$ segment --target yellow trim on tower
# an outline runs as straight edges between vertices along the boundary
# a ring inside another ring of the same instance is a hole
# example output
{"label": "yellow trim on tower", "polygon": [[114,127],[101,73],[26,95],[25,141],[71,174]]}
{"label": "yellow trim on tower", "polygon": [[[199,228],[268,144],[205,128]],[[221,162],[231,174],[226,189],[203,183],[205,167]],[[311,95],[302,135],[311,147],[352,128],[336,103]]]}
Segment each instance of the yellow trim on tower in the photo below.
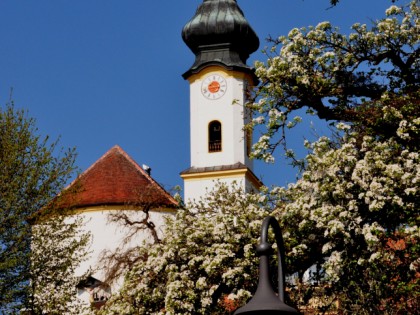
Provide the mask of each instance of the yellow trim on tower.
{"label": "yellow trim on tower", "polygon": [[181,178],[183,178],[185,182],[188,181],[211,180],[214,180],[230,178],[234,178],[240,176],[242,176],[246,178],[258,189],[263,185],[261,181],[250,171],[247,169],[237,169],[233,170],[214,171],[208,172],[199,172],[195,173],[181,174]]}
{"label": "yellow trim on tower", "polygon": [[184,180],[189,181],[199,180],[204,179],[209,179],[228,178],[235,177],[239,175],[244,175],[247,173],[247,169],[237,169],[233,170],[216,171],[208,172],[201,172],[185,174],[181,174],[181,176]]}
{"label": "yellow trim on tower", "polygon": [[252,82],[252,78],[250,74],[239,71],[231,70],[227,70],[224,68],[220,66],[209,66],[202,70],[198,73],[196,74],[192,74],[189,78],[188,76],[188,80],[191,84],[197,80],[202,80],[208,75],[211,73],[214,74],[218,74],[226,78],[232,77],[238,79],[246,79],[250,82]]}

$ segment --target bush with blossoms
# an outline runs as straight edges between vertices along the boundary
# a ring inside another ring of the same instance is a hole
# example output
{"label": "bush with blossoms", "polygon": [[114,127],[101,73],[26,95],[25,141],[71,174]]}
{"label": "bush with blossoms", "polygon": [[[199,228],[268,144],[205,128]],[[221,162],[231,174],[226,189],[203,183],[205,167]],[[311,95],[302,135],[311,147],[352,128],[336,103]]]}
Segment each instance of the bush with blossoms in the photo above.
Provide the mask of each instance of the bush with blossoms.
{"label": "bush with blossoms", "polygon": [[[317,26],[290,30],[289,35],[269,39],[272,46],[267,52],[267,62],[256,62],[256,73],[261,82],[248,106],[255,117],[248,127],[262,129],[262,135],[254,146],[253,156],[273,163],[275,150],[283,145],[287,155],[303,169],[301,179],[286,188],[276,188],[270,192],[280,200],[276,206],[281,209],[279,218],[286,230],[285,236],[289,267],[295,274],[292,297],[302,308],[307,305],[315,306],[321,312],[333,309],[337,312],[367,314],[419,313],[419,210],[419,188],[420,46],[420,8],[418,0],[412,0],[407,3],[396,3],[385,11],[385,18],[374,21],[371,27],[359,23],[353,24],[351,34],[343,34],[328,22],[321,22]],[[337,123],[337,134],[333,139],[322,137],[314,143],[305,143],[311,153],[302,161],[296,160],[294,153],[288,149],[286,141],[289,128],[295,127],[301,120],[300,116],[293,117],[297,110],[303,109],[321,119]]]}
{"label": "bush with blossoms", "polygon": [[39,222],[32,227],[31,258],[31,268],[30,270],[31,282],[30,288],[31,292],[30,302],[25,310],[30,314],[43,314],[58,315],[65,314],[69,315],[84,314],[88,313],[88,308],[77,296],[77,287],[82,279],[86,278],[88,273],[77,275],[76,270],[86,258],[88,254],[87,246],[90,240],[90,234],[85,232],[81,228],[83,222],[81,217],[70,212],[66,212],[73,215],[71,220],[64,215],[58,216]]}
{"label": "bush with blossoms", "polygon": [[261,194],[246,194],[238,188],[221,185],[187,210],[179,210],[176,217],[168,218],[166,234],[159,244],[142,246],[139,250],[144,259],[136,264],[127,275],[122,290],[110,300],[100,314],[230,314],[249,299],[256,289],[258,260],[254,248],[258,241],[262,220],[269,214],[277,217],[283,230],[288,278],[287,292],[292,304],[304,311],[362,314],[413,314],[419,311],[420,273],[419,185],[420,181],[420,157],[418,151],[420,120],[415,114],[417,107],[407,99],[404,106],[389,105],[377,108],[377,115],[382,114],[382,119],[393,122],[398,127],[394,136],[380,139],[361,131],[359,127],[338,123],[336,140],[323,137],[313,143],[305,143],[311,152],[306,158],[306,170],[298,181],[286,188],[265,188]]}
{"label": "bush with blossoms", "polygon": [[193,204],[187,209],[178,211],[176,217],[167,218],[165,235],[158,244],[145,245],[138,250],[144,258],[127,273],[122,290],[110,300],[99,314],[231,314],[240,305],[250,298],[256,287],[258,259],[254,250],[260,231],[262,221],[273,209],[265,195],[259,194],[246,194],[238,186],[228,187],[220,183],[217,189],[210,191],[205,199]]}
{"label": "bush with blossoms", "polygon": [[277,207],[281,209],[279,219],[284,227],[288,261],[291,270],[296,272],[297,277],[293,288],[296,301],[302,306],[318,304],[319,310],[335,309],[345,313],[370,314],[413,314],[419,312],[420,272],[420,222],[419,211],[420,159],[419,150],[420,122],[418,105],[408,101],[404,106],[386,106],[376,109],[386,121],[394,121],[397,127],[394,136],[381,138],[341,123],[337,127],[342,134],[339,142],[323,137],[314,143],[306,143],[311,152],[306,158],[306,167],[300,180],[286,188],[276,188],[271,191],[279,199]]}

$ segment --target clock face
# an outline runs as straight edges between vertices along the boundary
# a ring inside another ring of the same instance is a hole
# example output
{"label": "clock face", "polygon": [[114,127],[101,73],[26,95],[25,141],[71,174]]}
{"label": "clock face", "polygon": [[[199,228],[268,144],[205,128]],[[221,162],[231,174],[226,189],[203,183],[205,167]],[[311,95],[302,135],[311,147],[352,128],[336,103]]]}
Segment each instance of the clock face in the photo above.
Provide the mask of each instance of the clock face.
{"label": "clock face", "polygon": [[203,95],[207,98],[211,100],[215,100],[221,98],[225,93],[227,88],[227,84],[225,79],[221,76],[216,74],[212,74],[204,79],[203,81],[201,90]]}

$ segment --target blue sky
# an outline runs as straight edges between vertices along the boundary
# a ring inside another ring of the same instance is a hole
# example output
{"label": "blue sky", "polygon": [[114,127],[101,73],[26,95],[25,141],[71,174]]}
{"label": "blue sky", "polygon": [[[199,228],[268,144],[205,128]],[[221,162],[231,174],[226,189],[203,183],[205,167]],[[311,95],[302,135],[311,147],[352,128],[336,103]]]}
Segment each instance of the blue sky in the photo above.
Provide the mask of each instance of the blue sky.
{"label": "blue sky", "polygon": [[[183,183],[178,173],[190,166],[189,149],[189,85],[181,76],[193,64],[194,56],[183,42],[181,36],[182,28],[194,14],[202,0],[72,0],[0,0],[0,107],[9,100],[11,87],[16,107],[28,109],[29,116],[36,118],[40,135],[48,135],[55,139],[60,136],[60,144],[65,147],[76,147],[78,153],[77,164],[82,171],[86,169],[114,145],[118,144],[140,164],[148,164],[152,169],[152,176],[168,190]],[[262,49],[268,36],[286,35],[291,28],[314,25],[327,20],[340,27],[343,32],[348,32],[354,22],[368,23],[372,19],[380,18],[391,4],[391,0],[342,0],[338,7],[330,8],[328,0],[237,0],[248,20],[260,38]],[[296,172],[282,160],[279,152],[276,162],[273,166],[257,161],[254,172],[268,185],[283,185],[294,181]],[[307,127],[292,132],[289,142],[296,146],[302,144],[304,134],[308,135]],[[252,65],[255,60],[265,60],[264,55],[259,51],[252,55],[248,63]],[[314,122],[319,133],[328,131],[324,125]],[[305,120],[303,126],[310,126],[311,120]]]}

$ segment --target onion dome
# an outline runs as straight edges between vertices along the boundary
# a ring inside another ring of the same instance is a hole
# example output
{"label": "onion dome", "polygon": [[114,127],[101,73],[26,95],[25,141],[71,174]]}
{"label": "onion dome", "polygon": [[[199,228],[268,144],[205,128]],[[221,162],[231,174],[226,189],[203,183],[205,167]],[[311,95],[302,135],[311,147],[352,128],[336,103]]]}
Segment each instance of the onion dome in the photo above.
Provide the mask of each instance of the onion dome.
{"label": "onion dome", "polygon": [[210,65],[221,65],[228,69],[239,69],[248,71],[252,70],[246,64],[249,55],[257,50],[259,46],[259,41],[258,37],[245,18],[243,12],[239,7],[236,0],[204,0],[197,10],[195,15],[184,27],[182,33],[183,40],[196,56],[195,64],[183,75],[185,79],[191,75]]}

